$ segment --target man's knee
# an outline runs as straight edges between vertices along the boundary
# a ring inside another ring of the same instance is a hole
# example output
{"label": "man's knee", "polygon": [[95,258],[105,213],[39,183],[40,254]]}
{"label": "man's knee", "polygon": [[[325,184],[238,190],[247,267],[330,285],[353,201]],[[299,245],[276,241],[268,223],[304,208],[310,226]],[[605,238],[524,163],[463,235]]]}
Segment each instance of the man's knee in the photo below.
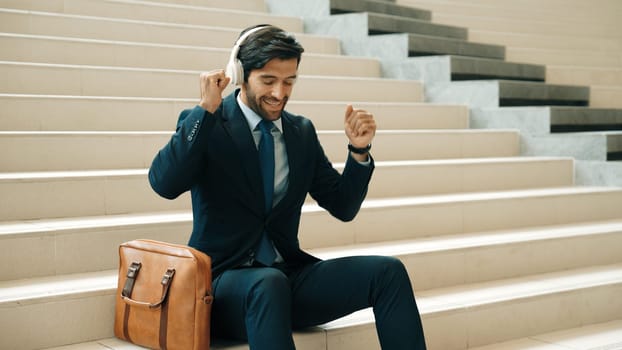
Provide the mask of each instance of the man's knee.
{"label": "man's knee", "polygon": [[406,273],[406,269],[402,261],[397,258],[390,256],[377,256],[378,264],[381,273],[401,274]]}
{"label": "man's knee", "polygon": [[287,276],[279,270],[271,268],[263,268],[258,270],[248,295],[248,301],[250,302],[258,300],[265,302],[271,300],[278,301],[282,301],[290,299],[291,289]]}
{"label": "man's knee", "polygon": [[386,256],[379,256],[377,263],[376,277],[380,278],[388,283],[397,282],[403,282],[407,281],[410,282],[409,278],[408,273],[402,261],[394,257]]}

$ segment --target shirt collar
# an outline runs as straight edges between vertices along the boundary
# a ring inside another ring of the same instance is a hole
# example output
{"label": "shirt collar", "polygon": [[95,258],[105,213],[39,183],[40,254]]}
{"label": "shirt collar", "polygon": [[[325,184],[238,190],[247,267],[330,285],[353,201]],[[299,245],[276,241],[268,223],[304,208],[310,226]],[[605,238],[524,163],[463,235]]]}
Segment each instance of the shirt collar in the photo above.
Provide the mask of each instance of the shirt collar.
{"label": "shirt collar", "polygon": [[[251,131],[255,130],[257,126],[262,119],[262,118],[243,102],[240,97],[241,93],[238,93],[237,98],[237,102],[244,116],[247,121]],[[272,122],[278,129],[282,134],[282,122],[281,118],[280,118]]]}

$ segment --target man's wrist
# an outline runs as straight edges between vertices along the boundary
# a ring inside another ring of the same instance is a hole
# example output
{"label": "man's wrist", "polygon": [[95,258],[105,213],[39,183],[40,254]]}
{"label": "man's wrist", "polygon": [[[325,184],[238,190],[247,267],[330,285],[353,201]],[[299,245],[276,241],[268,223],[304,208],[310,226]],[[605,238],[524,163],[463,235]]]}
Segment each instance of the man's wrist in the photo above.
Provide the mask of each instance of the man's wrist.
{"label": "man's wrist", "polygon": [[366,155],[368,154],[370,149],[371,149],[371,143],[364,147],[356,147],[350,143],[348,145],[348,149],[351,150],[349,151],[355,154]]}
{"label": "man's wrist", "polygon": [[209,103],[205,101],[201,100],[198,105],[202,108],[208,112],[212,114],[217,110],[220,104],[214,105],[213,103]]}

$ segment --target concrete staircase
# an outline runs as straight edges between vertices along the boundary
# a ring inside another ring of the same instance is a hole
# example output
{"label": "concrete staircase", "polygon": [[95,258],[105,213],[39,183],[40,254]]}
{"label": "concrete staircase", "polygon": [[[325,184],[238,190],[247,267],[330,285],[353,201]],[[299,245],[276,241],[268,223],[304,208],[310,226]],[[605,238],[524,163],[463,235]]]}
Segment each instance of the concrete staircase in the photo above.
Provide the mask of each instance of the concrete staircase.
{"label": "concrete staircase", "polygon": [[[413,79],[425,82],[426,101],[438,103],[459,103],[471,106],[471,128],[518,128],[522,135],[522,155],[571,156],[577,159],[575,176],[578,184],[622,187],[622,168],[618,161],[621,157],[617,144],[622,136],[622,108],[622,82],[620,78],[622,51],[619,42],[621,29],[614,15],[622,13],[619,2],[605,0],[587,10],[581,1],[571,1],[572,5],[562,5],[557,2],[524,1],[518,4],[483,0],[466,2],[450,0],[414,0],[388,1],[326,0],[303,5],[301,0],[268,0],[269,7],[275,13],[304,16],[306,31],[321,34],[336,35],[342,38],[345,53],[360,56],[371,56],[381,59],[384,76],[402,79]],[[598,152],[581,152],[585,142],[574,142],[576,138],[592,140],[596,143],[607,145]],[[550,121],[535,128],[528,121],[543,116]],[[536,112],[533,108],[502,108],[501,107],[559,106],[574,107],[561,109],[545,107]],[[559,118],[571,122],[560,128],[555,124]],[[377,4],[362,13],[361,3]],[[589,136],[576,135],[583,131],[592,132]],[[563,17],[555,11],[564,6]],[[420,8],[415,16],[412,6]],[[558,137],[562,132],[568,137]]]}
{"label": "concrete staircase", "polygon": [[[170,136],[179,111],[197,103],[197,72],[222,67],[241,28],[266,21],[296,33],[306,50],[290,110],[313,119],[326,152],[339,168],[346,155],[341,118],[347,101],[375,113],[380,128],[373,149],[378,163],[368,198],[355,222],[339,223],[310,201],[304,206],[300,238],[302,245],[322,258],[370,253],[398,256],[406,265],[415,288],[430,349],[522,348],[547,342],[586,350],[571,335],[591,336],[590,347],[622,343],[622,255],[622,188],[575,185],[574,160],[568,156],[521,157],[524,134],[521,128],[469,129],[474,110],[462,105],[424,102],[428,92],[443,83],[425,78],[422,82],[392,76],[388,58],[342,56],[361,43],[356,36],[340,41],[337,37],[311,33],[305,20],[269,13],[263,0],[177,0],[173,1],[95,0],[0,1],[0,149],[0,283],[0,349],[139,349],[113,338],[112,329],[118,243],[137,238],[149,238],[185,244],[191,228],[190,202],[187,194],[172,202],[160,198],[152,192],[145,177],[152,158]],[[406,55],[452,54],[447,56],[404,58],[391,66],[413,75],[426,71],[416,68],[425,60],[445,60],[458,79],[502,76],[505,80],[478,82],[501,90],[499,100],[544,104],[554,100],[570,106],[588,104],[585,87],[547,85],[541,65],[502,62],[505,49],[499,45],[465,43],[465,29],[428,23],[432,13],[380,1],[330,1],[334,15],[317,21],[352,19],[374,24],[351,28],[364,31],[361,36],[389,50],[388,42],[404,42]],[[378,349],[372,314],[365,310],[339,320],[294,335],[298,349]],[[578,112],[569,106],[516,108],[557,112],[556,125],[572,125],[563,118]],[[540,103],[526,92],[537,85],[550,97]],[[247,345],[216,340],[215,349],[248,349]],[[607,137],[605,150],[616,143],[616,136]],[[412,29],[410,34],[386,34]],[[497,345],[508,340],[518,345]]]}

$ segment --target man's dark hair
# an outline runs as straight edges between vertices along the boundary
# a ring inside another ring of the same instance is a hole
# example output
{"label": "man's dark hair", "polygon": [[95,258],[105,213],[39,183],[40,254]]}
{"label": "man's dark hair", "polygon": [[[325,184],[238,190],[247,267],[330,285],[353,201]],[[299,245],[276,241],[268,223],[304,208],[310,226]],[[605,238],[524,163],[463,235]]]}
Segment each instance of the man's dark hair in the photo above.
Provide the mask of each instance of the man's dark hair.
{"label": "man's dark hair", "polygon": [[247,28],[239,35],[241,36],[246,32],[254,28],[261,27],[265,27],[249,35],[240,46],[238,54],[238,58],[242,63],[244,74],[244,82],[248,82],[248,78],[252,69],[260,69],[264,67],[267,62],[274,58],[285,59],[296,58],[299,65],[304,49],[294,36],[277,27],[263,24]]}

